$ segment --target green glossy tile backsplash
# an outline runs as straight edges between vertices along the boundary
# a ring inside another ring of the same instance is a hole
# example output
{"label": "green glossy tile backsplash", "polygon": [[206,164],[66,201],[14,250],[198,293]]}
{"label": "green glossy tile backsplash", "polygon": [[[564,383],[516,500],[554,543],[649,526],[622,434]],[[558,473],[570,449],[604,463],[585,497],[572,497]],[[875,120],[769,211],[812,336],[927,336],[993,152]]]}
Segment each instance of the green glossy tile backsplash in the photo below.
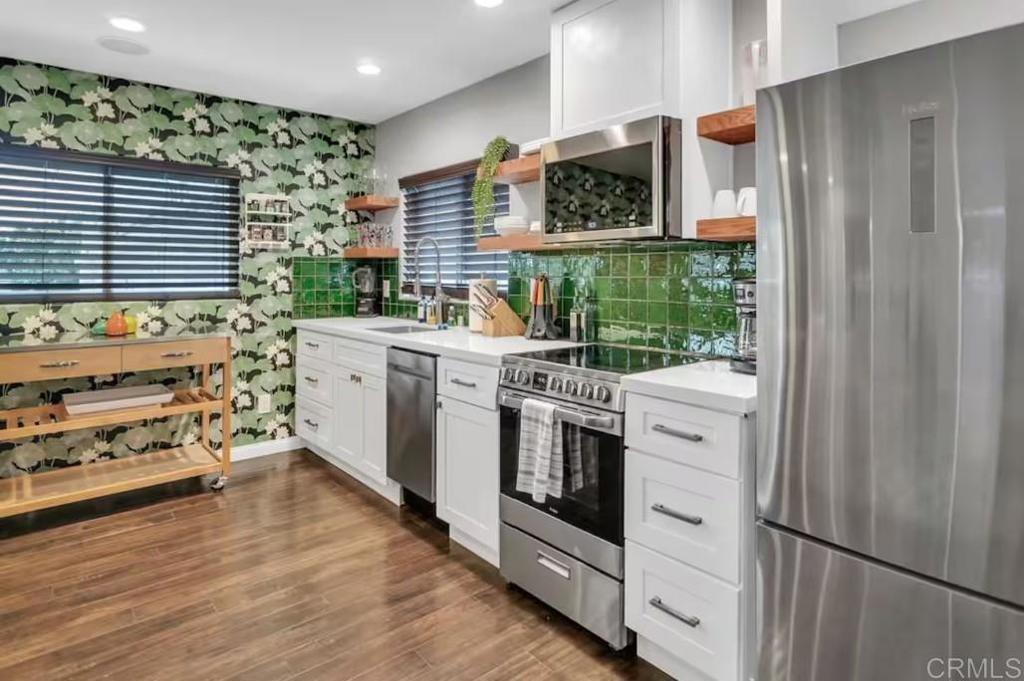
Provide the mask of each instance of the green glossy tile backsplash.
{"label": "green glossy tile backsplash", "polygon": [[[731,293],[732,279],[754,277],[756,273],[755,248],[753,243],[678,242],[674,243],[647,243],[599,248],[510,254],[507,301],[525,319],[530,318],[529,289],[531,277],[544,273],[551,279],[561,329],[568,336],[568,316],[578,292],[595,300],[597,336],[599,341],[727,356],[735,353],[738,320]],[[367,263],[377,268],[381,289],[385,280],[390,281],[390,297],[383,302],[382,314],[393,317],[416,318],[416,302],[398,297],[400,268],[397,260],[373,261],[348,261],[336,258],[295,258],[293,271],[295,287],[294,313],[296,318],[351,316],[354,312],[354,294],[351,273],[354,268]]]}

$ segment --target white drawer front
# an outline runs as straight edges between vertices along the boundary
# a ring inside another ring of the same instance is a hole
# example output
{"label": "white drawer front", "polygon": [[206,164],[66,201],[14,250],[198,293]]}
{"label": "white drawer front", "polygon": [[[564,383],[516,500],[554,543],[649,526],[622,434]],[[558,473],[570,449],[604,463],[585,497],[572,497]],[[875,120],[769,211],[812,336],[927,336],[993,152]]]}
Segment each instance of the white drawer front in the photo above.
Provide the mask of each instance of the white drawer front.
{"label": "white drawer front", "polygon": [[299,357],[306,357],[322,361],[330,361],[332,350],[332,339],[331,337],[304,330],[299,330],[297,337],[297,353]]}
{"label": "white drawer front", "polygon": [[625,440],[626,447],[733,478],[739,478],[742,417],[703,409],[683,404],[636,394],[627,394]]}
{"label": "white drawer front", "polygon": [[625,618],[627,627],[678,657],[684,664],[692,667],[716,681],[736,681],[739,670],[740,638],[739,616],[740,598],[739,590],[697,570],[627,541],[625,548]]}
{"label": "white drawer front", "polygon": [[382,378],[386,377],[387,346],[374,344],[343,338],[334,338],[333,361],[362,373],[368,373]]}
{"label": "white drawer front", "polygon": [[329,407],[332,402],[332,373],[330,364],[305,357],[300,356],[297,362],[296,375],[296,391],[298,395],[320,402]]}
{"label": "white drawer front", "polygon": [[330,450],[331,442],[331,435],[330,431],[332,418],[330,409],[314,402],[298,397],[296,404],[296,433],[304,439],[326,450]]}
{"label": "white drawer front", "polygon": [[739,584],[739,548],[741,504],[741,483],[629,449],[626,454],[625,511],[625,535],[629,539],[720,577],[734,584]]}
{"label": "white drawer front", "polygon": [[500,368],[484,366],[441,357],[438,361],[438,393],[456,399],[492,410],[496,410],[496,394]]}

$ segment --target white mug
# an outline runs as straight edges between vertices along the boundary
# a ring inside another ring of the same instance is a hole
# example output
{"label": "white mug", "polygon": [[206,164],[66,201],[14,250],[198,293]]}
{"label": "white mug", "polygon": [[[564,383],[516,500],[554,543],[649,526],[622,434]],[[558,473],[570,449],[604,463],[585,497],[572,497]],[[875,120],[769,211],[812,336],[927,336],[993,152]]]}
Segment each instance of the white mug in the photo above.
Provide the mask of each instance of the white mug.
{"label": "white mug", "polygon": [[757,192],[756,187],[745,187],[740,189],[738,196],[737,207],[739,215],[746,216],[756,216]]}
{"label": "white mug", "polygon": [[717,218],[726,218],[738,216],[736,192],[730,189],[716,191],[714,198],[712,212],[712,217]]}

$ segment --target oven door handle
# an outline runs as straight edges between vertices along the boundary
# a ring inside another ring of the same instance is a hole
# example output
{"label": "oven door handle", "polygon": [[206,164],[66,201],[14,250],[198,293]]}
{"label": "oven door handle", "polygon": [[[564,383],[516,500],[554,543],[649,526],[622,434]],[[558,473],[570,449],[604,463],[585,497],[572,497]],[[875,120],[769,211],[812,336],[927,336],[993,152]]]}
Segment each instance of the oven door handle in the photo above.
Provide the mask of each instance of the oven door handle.
{"label": "oven door handle", "polygon": [[[616,420],[610,416],[604,416],[592,415],[556,406],[554,410],[555,417],[565,422],[583,427],[594,428],[613,428]],[[514,409],[521,409],[523,404],[523,398],[502,393],[500,400],[500,405]]]}

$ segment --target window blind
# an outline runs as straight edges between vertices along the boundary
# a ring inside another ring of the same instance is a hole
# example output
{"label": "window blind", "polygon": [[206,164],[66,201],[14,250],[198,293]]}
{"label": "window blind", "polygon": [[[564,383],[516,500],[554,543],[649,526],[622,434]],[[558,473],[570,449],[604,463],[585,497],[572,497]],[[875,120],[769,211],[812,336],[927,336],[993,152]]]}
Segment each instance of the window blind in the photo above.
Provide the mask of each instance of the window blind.
{"label": "window blind", "polygon": [[238,296],[239,218],[239,178],[233,171],[165,162],[125,159],[35,148],[0,145],[0,302],[63,302],[89,300],[166,299],[232,297]]}
{"label": "window blind", "polygon": [[[403,278],[406,283],[415,281],[415,247],[420,238],[429,237],[436,239],[440,248],[442,285],[455,288],[468,287],[469,280],[479,278],[495,278],[502,289],[507,286],[508,270],[508,252],[477,250],[471,194],[476,172],[469,172],[453,177],[420,183],[403,189],[404,223],[405,233],[403,247]],[[422,248],[422,269],[419,280],[425,285],[434,286],[436,267],[433,249],[428,245]],[[494,189],[494,215],[507,215],[509,210],[509,191],[506,185],[495,184]],[[483,234],[494,234],[492,219],[484,227]]]}

